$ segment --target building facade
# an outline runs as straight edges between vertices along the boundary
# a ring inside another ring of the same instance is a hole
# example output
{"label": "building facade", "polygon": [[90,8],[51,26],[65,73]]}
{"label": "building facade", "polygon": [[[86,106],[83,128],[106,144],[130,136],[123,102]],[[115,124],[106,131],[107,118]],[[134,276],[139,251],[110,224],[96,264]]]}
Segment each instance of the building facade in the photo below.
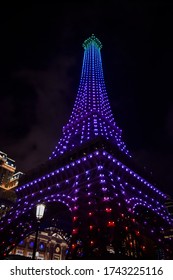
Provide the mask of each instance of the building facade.
{"label": "building facade", "polygon": [[15,187],[17,187],[20,177],[24,174],[21,172],[17,172],[16,174],[16,169],[15,160],[12,159],[7,156],[7,154],[1,151],[0,152],[0,218],[8,212],[16,200]]}
{"label": "building facade", "polygon": [[0,188],[4,189],[5,190],[9,190],[16,187],[18,184],[19,179],[23,174],[24,173],[20,172],[15,173],[16,169],[15,160],[12,159],[7,156],[8,155],[1,151],[0,152]]}
{"label": "building facade", "polygon": [[[54,228],[50,228],[44,231],[39,231],[37,245],[37,249],[35,259],[40,260],[64,260],[66,257],[66,252],[68,248],[68,245],[66,241],[61,234],[61,232],[59,232]],[[25,238],[25,239],[20,241],[18,245],[10,252],[10,257],[15,256],[21,256],[21,260],[24,256],[25,258],[32,259],[35,239],[35,234],[33,233]]]}

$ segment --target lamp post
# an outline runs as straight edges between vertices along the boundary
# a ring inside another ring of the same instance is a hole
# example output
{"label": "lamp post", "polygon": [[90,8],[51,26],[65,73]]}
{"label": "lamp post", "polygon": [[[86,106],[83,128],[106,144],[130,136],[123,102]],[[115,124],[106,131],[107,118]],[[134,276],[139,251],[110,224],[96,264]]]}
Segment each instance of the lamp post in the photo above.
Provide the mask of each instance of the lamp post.
{"label": "lamp post", "polygon": [[37,204],[36,209],[36,217],[37,221],[36,228],[35,239],[34,243],[33,252],[32,258],[34,261],[36,254],[37,246],[37,242],[39,229],[39,225],[40,221],[43,217],[45,209],[45,204]]}

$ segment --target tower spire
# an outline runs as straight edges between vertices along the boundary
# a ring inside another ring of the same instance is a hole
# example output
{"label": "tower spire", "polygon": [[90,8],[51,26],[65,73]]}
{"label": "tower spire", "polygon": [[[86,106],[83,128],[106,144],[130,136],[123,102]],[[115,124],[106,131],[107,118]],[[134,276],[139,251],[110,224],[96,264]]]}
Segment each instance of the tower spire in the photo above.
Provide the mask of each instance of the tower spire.
{"label": "tower spire", "polygon": [[102,47],[102,45],[98,38],[97,39],[93,33],[91,36],[92,37],[90,37],[84,41],[83,46],[85,50],[87,48],[89,44],[94,43],[95,43],[100,50]]}
{"label": "tower spire", "polygon": [[121,131],[115,122],[110,106],[106,90],[104,79],[101,56],[100,52],[102,45],[98,38],[97,39],[93,33],[89,38],[84,41],[83,45],[84,49],[84,53],[81,77],[80,81],[77,95],[75,103],[69,120],[67,124],[63,129],[63,135],[58,144],[55,148],[50,159],[56,157],[61,154],[63,154],[67,151],[71,151],[75,146],[79,146],[87,142],[92,140],[97,137],[101,136],[110,141],[114,143],[118,148],[118,149],[127,154],[128,152],[123,141],[121,139]]}

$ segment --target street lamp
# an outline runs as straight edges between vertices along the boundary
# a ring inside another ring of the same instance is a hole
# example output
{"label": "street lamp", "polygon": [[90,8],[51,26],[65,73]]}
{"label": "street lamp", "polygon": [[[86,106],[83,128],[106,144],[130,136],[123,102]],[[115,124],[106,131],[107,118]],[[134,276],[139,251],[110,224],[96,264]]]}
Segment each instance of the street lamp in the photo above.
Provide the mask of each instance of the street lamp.
{"label": "street lamp", "polygon": [[45,209],[45,204],[37,204],[36,209],[36,216],[37,222],[36,227],[36,231],[34,244],[33,251],[32,259],[34,260],[36,255],[37,245],[38,234],[40,221],[43,217]]}

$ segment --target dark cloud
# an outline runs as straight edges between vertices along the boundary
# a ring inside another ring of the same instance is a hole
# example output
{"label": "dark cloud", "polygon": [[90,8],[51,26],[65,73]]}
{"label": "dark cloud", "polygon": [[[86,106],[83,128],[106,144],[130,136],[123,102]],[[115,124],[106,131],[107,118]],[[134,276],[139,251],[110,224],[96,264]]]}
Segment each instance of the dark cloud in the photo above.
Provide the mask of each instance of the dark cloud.
{"label": "dark cloud", "polygon": [[67,57],[63,56],[55,62],[56,59],[49,65],[50,69],[40,70],[30,70],[24,69],[21,71],[15,73],[16,82],[10,85],[10,90],[3,98],[3,110],[1,110],[2,120],[4,115],[8,116],[7,120],[2,122],[3,124],[3,134],[0,141],[2,146],[6,147],[5,151],[16,160],[17,167],[23,171],[31,168],[47,160],[60,136],[63,124],[64,126],[67,121],[72,107],[72,99],[74,102],[75,92],[71,93],[71,81],[69,73],[75,62],[74,57]]}
{"label": "dark cloud", "polygon": [[172,143],[173,139],[173,105],[168,111],[166,115],[165,122],[165,130],[167,134],[168,138],[169,136]]}
{"label": "dark cloud", "polygon": [[[13,139],[13,143],[24,137],[28,134],[31,127],[36,121],[36,110],[35,105],[37,102],[37,97],[36,93],[32,87],[23,80],[11,78],[8,82],[4,87],[5,94],[1,100],[1,108],[0,117],[3,121],[2,126],[4,133],[1,137],[6,137],[10,140],[9,144],[11,143],[11,139]],[[31,112],[31,106],[32,108],[32,115]],[[10,122],[8,121],[10,117]]]}

